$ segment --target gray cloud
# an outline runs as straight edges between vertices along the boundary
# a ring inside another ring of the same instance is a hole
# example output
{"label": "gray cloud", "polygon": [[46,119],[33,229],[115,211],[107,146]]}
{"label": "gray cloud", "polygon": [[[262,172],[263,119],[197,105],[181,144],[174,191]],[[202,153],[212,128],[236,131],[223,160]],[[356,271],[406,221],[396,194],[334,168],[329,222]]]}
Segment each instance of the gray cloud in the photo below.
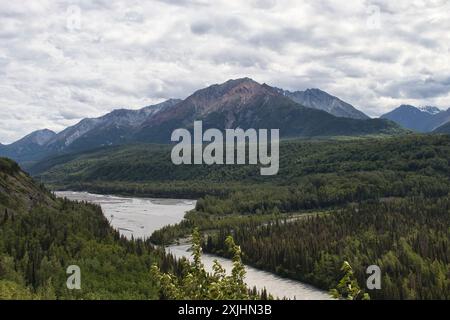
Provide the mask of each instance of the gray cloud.
{"label": "gray cloud", "polygon": [[448,94],[450,91],[450,78],[438,80],[431,78],[422,79],[414,79],[402,81],[394,81],[383,88],[379,90],[380,94],[388,96],[394,98],[401,98],[426,99],[433,98]]}
{"label": "gray cloud", "polygon": [[263,56],[255,55],[253,50],[246,50],[232,49],[226,51],[222,50],[215,53],[210,57],[215,63],[241,67],[246,68],[254,67],[264,69],[267,67],[268,62]]}
{"label": "gray cloud", "polygon": [[214,28],[213,24],[207,21],[198,21],[200,22],[195,22],[192,24],[191,25],[191,31],[195,34],[200,34],[200,35],[208,33],[208,32]]}
{"label": "gray cloud", "polygon": [[402,103],[450,107],[449,79],[450,75],[450,37],[449,2],[442,0],[391,1],[383,0],[356,0],[343,2],[336,0],[254,0],[242,2],[223,0],[214,1],[160,0],[142,2],[137,0],[48,0],[20,2],[0,0],[0,142],[9,143],[34,130],[46,127],[57,131],[86,117],[96,117],[119,107],[138,108],[170,98],[183,98],[200,88],[229,79],[248,76],[258,81],[292,90],[318,87],[351,103],[372,116],[377,116]]}
{"label": "gray cloud", "polygon": [[208,0],[157,0],[157,1],[171,5],[178,6],[186,7],[197,6],[205,6],[209,5]]}

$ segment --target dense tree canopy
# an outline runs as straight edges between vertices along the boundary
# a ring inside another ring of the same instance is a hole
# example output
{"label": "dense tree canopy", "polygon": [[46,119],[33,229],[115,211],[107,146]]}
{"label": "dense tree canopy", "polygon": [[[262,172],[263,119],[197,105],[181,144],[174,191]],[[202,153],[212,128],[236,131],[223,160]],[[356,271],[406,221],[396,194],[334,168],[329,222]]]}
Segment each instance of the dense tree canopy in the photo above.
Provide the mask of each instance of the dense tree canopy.
{"label": "dense tree canopy", "polygon": [[354,205],[327,213],[289,220],[280,218],[264,224],[250,222],[231,227],[223,227],[216,233],[210,235],[205,245],[205,251],[227,256],[223,242],[230,233],[241,246],[244,261],[256,267],[274,272],[280,275],[308,282],[325,289],[333,288],[338,285],[340,270],[343,260],[349,261],[360,284],[365,283],[367,266],[378,265],[382,271],[382,289],[369,292],[372,298],[407,299],[450,299],[450,198],[431,199],[417,198],[376,202]]}
{"label": "dense tree canopy", "polygon": [[[196,209],[188,213],[180,224],[163,228],[152,235],[151,241],[157,244],[167,244],[189,235],[195,226],[209,235],[203,246],[206,251],[231,257],[224,243],[230,234],[241,246],[244,262],[289,278],[302,280],[325,289],[338,288],[342,274],[342,261],[348,261],[357,283],[365,284],[367,266],[374,264],[380,266],[382,273],[382,289],[369,292],[372,298],[419,299],[450,298],[449,274],[450,204],[450,137],[442,135],[409,135],[393,138],[322,141],[293,140],[283,142],[280,147],[280,171],[277,176],[265,177],[259,175],[259,166],[175,166],[170,161],[170,146],[141,145],[106,148],[82,154],[67,155],[36,165],[33,170],[42,181],[56,187],[105,193],[116,193],[139,196],[199,198]],[[181,272],[182,267],[167,261],[166,266],[174,272]],[[29,279],[21,288],[27,289]],[[361,286],[361,294],[368,290]]]}
{"label": "dense tree canopy", "polygon": [[[151,266],[157,262],[163,270],[178,273],[181,267],[173,257],[140,240],[130,241],[120,237],[111,227],[103,215],[100,207],[90,204],[73,202],[56,198],[50,193],[33,182],[31,178],[17,169],[9,170],[14,165],[8,160],[0,159],[0,164],[7,163],[6,170],[0,168],[0,299],[145,299],[158,298],[158,289],[150,273]],[[81,269],[81,290],[69,290],[66,285],[67,277],[66,270],[69,265],[78,265]]]}

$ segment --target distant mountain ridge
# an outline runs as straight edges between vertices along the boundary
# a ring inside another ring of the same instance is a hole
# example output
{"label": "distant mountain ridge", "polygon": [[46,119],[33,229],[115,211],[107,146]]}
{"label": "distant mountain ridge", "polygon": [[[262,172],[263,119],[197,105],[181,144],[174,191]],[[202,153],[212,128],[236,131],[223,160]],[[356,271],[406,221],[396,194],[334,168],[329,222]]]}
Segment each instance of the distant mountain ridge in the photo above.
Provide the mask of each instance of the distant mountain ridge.
{"label": "distant mountain ridge", "polygon": [[450,122],[447,122],[447,123],[437,128],[432,132],[436,133],[441,133],[450,134]]}
{"label": "distant mountain ridge", "polygon": [[46,152],[44,148],[49,141],[56,136],[56,133],[52,131],[47,129],[43,129],[31,133],[17,141],[11,144],[7,145],[0,145],[0,155],[11,158],[19,162],[35,160],[42,158]]}
{"label": "distant mountain ridge", "polygon": [[69,127],[57,134],[52,131],[46,129],[36,131],[13,143],[8,145],[4,145],[0,144],[0,155],[16,160],[22,164],[25,162],[39,160],[49,155],[65,152],[81,151],[93,148],[111,145],[126,143],[130,133],[137,129],[141,124],[159,112],[173,106],[181,101],[177,99],[170,99],[161,103],[136,110],[126,109],[117,109],[103,116],[96,118],[87,118],[83,119],[75,125]]}
{"label": "distant mountain ridge", "polygon": [[356,119],[369,119],[368,116],[351,105],[334,96],[331,95],[319,89],[314,88],[312,89],[308,89],[304,91],[297,91],[293,92],[281,89],[278,89],[280,93],[281,93],[292,100],[304,106],[315,109],[325,111],[335,116],[340,117],[344,117]]}
{"label": "distant mountain ridge", "polygon": [[423,107],[419,107],[418,109],[424,112],[426,112],[433,115],[437,114],[443,111],[434,106],[421,106]]}
{"label": "distant mountain ridge", "polygon": [[118,109],[98,118],[87,118],[82,120],[77,124],[67,128],[55,136],[47,144],[47,149],[54,152],[63,151],[68,148],[72,150],[84,150],[90,148],[125,143],[128,139],[129,133],[136,129],[144,122],[158,113],[175,105],[181,101],[177,99],[171,99],[164,102],[137,110],[122,109]]}
{"label": "distant mountain ridge", "polygon": [[381,116],[381,118],[393,121],[405,128],[419,132],[431,132],[446,123],[450,121],[450,109],[443,111],[436,107],[427,106],[419,108],[411,105],[402,105],[392,111]]}
{"label": "distant mountain ridge", "polygon": [[231,80],[219,85],[214,85],[196,92],[169,110],[161,112],[144,123],[142,127],[135,135],[137,141],[146,141],[163,142],[167,140],[174,129],[182,127],[190,129],[194,120],[202,120],[205,128],[215,128],[222,129],[239,127],[244,129],[249,128],[279,128],[281,137],[305,137],[343,135],[359,135],[392,132],[398,128],[391,123],[378,119],[361,120],[336,117],[324,111],[305,107],[295,102],[291,99],[280,93],[279,89],[274,88],[265,84],[260,84],[249,78]]}
{"label": "distant mountain ridge", "polygon": [[318,110],[320,102],[328,99],[337,106],[345,103],[323,92],[313,91],[327,99],[311,100],[315,104],[315,108],[306,107],[294,101],[278,89],[265,84],[261,84],[249,78],[242,78],[229,81],[198,90],[184,100],[172,99],[156,105],[137,110],[119,109],[98,118],[87,118],[57,134],[52,134],[40,144],[33,144],[36,148],[30,153],[18,154],[15,144],[0,147],[0,155],[5,153],[1,150],[7,148],[11,151],[6,155],[22,163],[60,154],[83,151],[104,146],[141,142],[169,144],[172,131],[178,128],[192,129],[194,120],[202,120],[205,128],[225,129],[230,128],[280,128],[281,138],[347,135],[388,134],[397,133],[403,130],[389,120],[375,119],[362,120],[335,116],[325,111]]}

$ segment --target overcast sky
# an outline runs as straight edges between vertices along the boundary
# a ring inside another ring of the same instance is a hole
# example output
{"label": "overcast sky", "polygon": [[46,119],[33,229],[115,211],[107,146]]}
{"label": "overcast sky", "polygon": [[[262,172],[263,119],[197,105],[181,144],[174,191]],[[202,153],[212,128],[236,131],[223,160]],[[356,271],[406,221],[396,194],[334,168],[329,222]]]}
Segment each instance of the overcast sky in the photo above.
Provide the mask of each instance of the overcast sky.
{"label": "overcast sky", "polygon": [[450,1],[442,0],[351,1],[313,0],[308,1],[288,0],[203,0],[145,1],[123,0],[88,0],[70,1],[44,0],[22,1],[0,0],[0,142],[9,143],[36,129],[47,128],[58,131],[86,117],[99,116],[118,107],[137,108],[171,98],[184,98],[197,89],[233,78],[250,77],[259,82],[292,90],[302,90],[313,87],[320,88],[352,104],[370,116],[378,116],[403,103],[418,105],[435,105],[442,108],[450,107]]}

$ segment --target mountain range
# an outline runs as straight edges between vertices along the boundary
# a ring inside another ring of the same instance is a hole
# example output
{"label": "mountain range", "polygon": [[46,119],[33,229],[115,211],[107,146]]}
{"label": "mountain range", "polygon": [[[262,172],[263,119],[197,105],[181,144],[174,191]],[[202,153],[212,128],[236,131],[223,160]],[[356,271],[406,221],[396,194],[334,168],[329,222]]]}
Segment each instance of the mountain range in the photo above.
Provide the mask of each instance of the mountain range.
{"label": "mountain range", "polygon": [[429,106],[423,107],[417,107],[410,105],[402,105],[392,111],[381,116],[381,118],[393,121],[405,128],[419,132],[430,132],[437,131],[440,126],[444,125],[450,121],[450,109],[445,110],[441,110],[436,107]]}
{"label": "mountain range", "polygon": [[331,136],[343,135],[348,136],[374,134],[388,134],[404,132],[398,125],[386,119],[371,119],[347,103],[319,89],[291,92],[258,83],[248,77],[210,86],[197,91],[184,100],[171,99],[162,103],[137,110],[119,109],[98,118],[87,118],[57,134],[49,130],[37,131],[10,145],[0,145],[0,155],[12,158],[22,164],[39,160],[54,155],[82,151],[104,146],[144,142],[151,143],[170,143],[171,133],[178,128],[192,129],[194,120],[203,120],[203,128],[216,128],[220,129],[233,128],[279,128],[281,138],[300,137]]}
{"label": "mountain range", "polygon": [[129,134],[139,127],[146,121],[154,116],[158,113],[169,109],[181,101],[176,99],[171,99],[164,102],[152,106],[148,106],[138,110],[118,109],[98,118],[87,118],[82,120],[77,124],[67,128],[48,141],[46,145],[46,149],[51,152],[59,152],[68,149],[75,151],[84,150],[92,145],[93,147],[122,144],[129,140]]}
{"label": "mountain range", "polygon": [[40,159],[47,154],[46,147],[47,143],[58,134],[48,129],[43,130],[39,130],[31,133],[10,145],[6,145],[0,144],[0,155],[14,159],[19,162],[27,161],[31,161]]}
{"label": "mountain range", "polygon": [[308,89],[304,91],[297,91],[293,92],[281,89],[278,89],[280,93],[294,101],[302,105],[307,107],[325,111],[335,116],[340,117],[344,117],[358,119],[369,119],[369,117],[351,105],[343,101],[338,98],[327,93],[319,89],[313,88],[315,89]]}

